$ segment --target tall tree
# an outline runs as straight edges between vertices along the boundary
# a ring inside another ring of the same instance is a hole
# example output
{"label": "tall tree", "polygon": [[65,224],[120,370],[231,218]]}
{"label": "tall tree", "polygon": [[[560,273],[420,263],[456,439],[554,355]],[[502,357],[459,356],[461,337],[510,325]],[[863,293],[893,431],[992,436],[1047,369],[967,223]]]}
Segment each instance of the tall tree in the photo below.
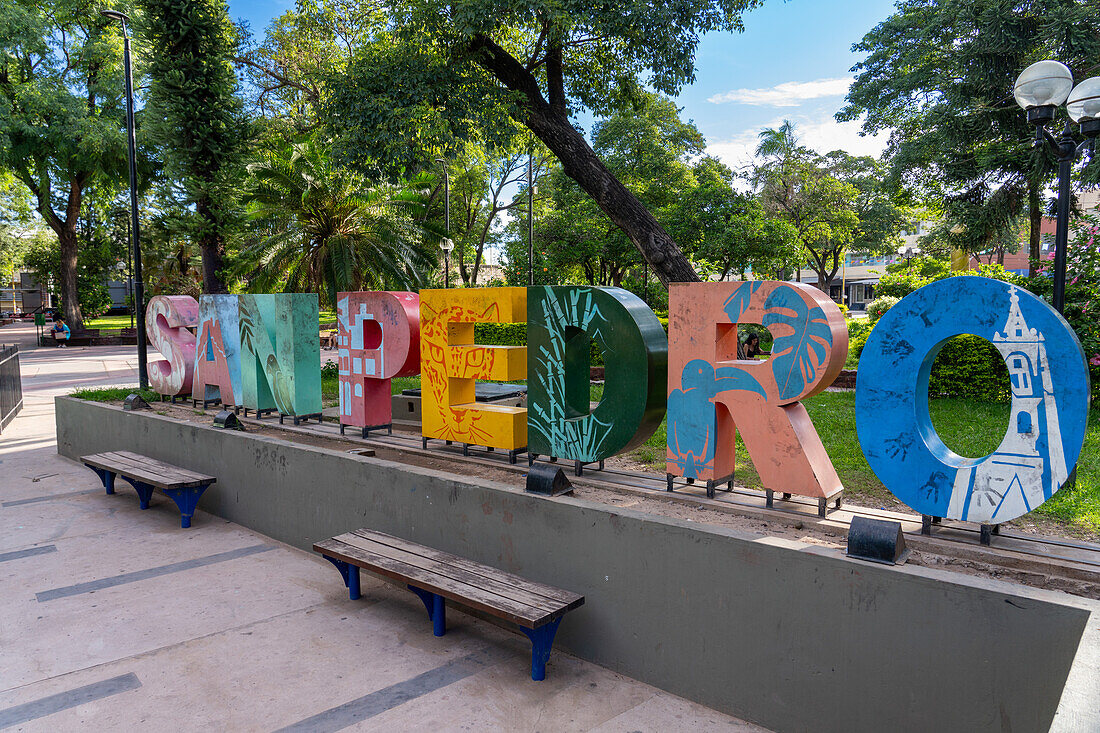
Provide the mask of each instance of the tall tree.
{"label": "tall tree", "polygon": [[[494,243],[503,214],[527,222],[527,183],[529,168],[536,190],[550,169],[551,157],[542,146],[524,146],[521,141],[510,150],[492,152],[481,145],[468,142],[455,161],[449,163],[451,202],[451,236],[455,243],[452,259],[456,262],[459,276],[465,286],[477,285],[487,246]],[[441,214],[437,219],[442,223]]]}
{"label": "tall tree", "polygon": [[610,171],[569,117],[583,108],[605,115],[619,102],[624,90],[636,93],[643,82],[655,91],[670,95],[694,80],[694,53],[701,35],[709,31],[741,31],[743,11],[758,4],[755,0],[681,0],[666,3],[632,2],[608,4],[575,0],[501,4],[493,0],[391,0],[393,31],[350,65],[346,76],[335,80],[327,107],[330,119],[349,147],[376,159],[401,157],[401,145],[414,136],[446,138],[471,127],[496,129],[487,137],[502,137],[499,121],[505,114],[534,133],[556,156],[564,170],[626,235],[664,282],[698,280],[690,261],[650,210]]}
{"label": "tall tree", "polygon": [[828,294],[844,253],[855,237],[860,221],[856,208],[859,191],[853,183],[840,179],[825,157],[799,144],[792,124],[787,120],[778,128],[765,130],[760,133],[756,156],[760,160],[751,177],[758,188],[760,200],[769,214],[786,220],[797,234],[802,249],[795,265],[800,268],[803,260],[807,260],[818,275],[817,286]]}
{"label": "tall tree", "polygon": [[153,136],[164,151],[166,173],[180,184],[189,205],[193,205],[198,223],[194,235],[202,253],[204,293],[228,292],[222,273],[228,241],[239,225],[240,213],[237,194],[243,178],[243,157],[249,134],[232,62],[237,48],[236,30],[230,20],[224,0],[140,0],[145,13],[142,34],[151,55],[148,70],[151,82],[147,101]]}
{"label": "tall tree", "polygon": [[[951,219],[973,218],[978,200],[982,207],[1003,207],[979,212],[985,220],[1002,221],[1013,214],[1006,206],[1017,201],[1015,189],[1023,189],[1030,226],[1029,246],[1033,261],[1039,258],[1042,195],[1053,176],[1053,161],[1045,149],[1030,147],[1034,134],[1011,95],[1014,81],[1025,66],[1048,57],[1065,63],[1082,80],[1100,57],[1100,13],[1094,0],[1024,0],[1010,3],[999,0],[901,0],[894,13],[852,47],[867,56],[852,69],[858,74],[838,119],[853,120],[865,115],[864,132],[892,131],[886,155],[896,177],[903,179]],[[984,240],[991,230],[984,229],[982,235],[964,238],[954,244],[965,246]],[[1100,173],[1100,165],[1094,161],[1088,174],[1094,181]],[[995,196],[990,193],[1007,184],[1013,188]]]}
{"label": "tall tree", "polygon": [[[733,173],[719,161],[705,155],[705,140],[692,122],[680,120],[680,111],[670,99],[659,95],[642,94],[607,118],[596,122],[593,129],[594,149],[611,171],[656,217],[692,260],[709,274],[724,277],[753,268],[768,269],[775,257],[792,256],[790,227],[778,219],[769,220],[760,204],[732,189]],[[539,229],[539,238],[552,256],[553,267],[575,266],[588,283],[621,285],[629,273],[640,269],[643,263],[631,241],[575,183],[559,170],[552,177],[553,210]]]}
{"label": "tall tree", "polygon": [[266,30],[263,40],[258,42],[245,41],[234,59],[248,81],[246,88],[255,111],[264,119],[285,127],[292,133],[302,133],[316,126],[324,79],[328,75],[342,70],[361,47],[370,41],[384,27],[385,17],[375,3],[352,0],[298,0],[295,8],[275,18]]}
{"label": "tall tree", "polygon": [[0,168],[8,170],[30,192],[35,210],[58,238],[60,291],[66,319],[75,330],[83,327],[78,284],[79,226],[84,208],[87,187],[98,181],[103,186],[115,185],[125,177],[126,163],[121,76],[121,36],[88,0],[9,0],[0,7]]}

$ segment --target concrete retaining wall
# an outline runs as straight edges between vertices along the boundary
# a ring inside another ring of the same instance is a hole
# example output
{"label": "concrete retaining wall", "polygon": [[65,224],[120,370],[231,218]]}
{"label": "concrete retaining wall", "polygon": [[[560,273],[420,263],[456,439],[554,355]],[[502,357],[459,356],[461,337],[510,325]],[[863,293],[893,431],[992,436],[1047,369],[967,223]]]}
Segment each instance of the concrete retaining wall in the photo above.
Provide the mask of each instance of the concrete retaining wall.
{"label": "concrete retaining wall", "polygon": [[201,508],[300,548],[309,548],[313,541],[366,525],[587,595],[586,606],[566,616],[556,646],[635,678],[779,731],[1040,731],[1050,727],[1077,654],[1078,658],[1058,721],[1064,729],[1098,729],[1098,694],[1094,666],[1100,604],[1066,595],[916,567],[894,568],[849,560],[835,551],[639,513],[566,497],[553,500],[524,494],[510,487],[292,443],[179,422],[147,412],[125,413],[120,408],[68,398],[57,398],[58,451],[69,458],[103,450],[128,449],[220,477],[203,499]]}

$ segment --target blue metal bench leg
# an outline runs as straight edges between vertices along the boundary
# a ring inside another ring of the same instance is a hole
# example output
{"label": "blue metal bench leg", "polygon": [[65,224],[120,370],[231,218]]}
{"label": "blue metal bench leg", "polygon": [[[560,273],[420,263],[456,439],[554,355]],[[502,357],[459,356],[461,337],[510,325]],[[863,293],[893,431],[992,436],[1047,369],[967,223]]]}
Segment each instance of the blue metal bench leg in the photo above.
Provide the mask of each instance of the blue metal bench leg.
{"label": "blue metal bench leg", "polygon": [[165,494],[174,501],[181,512],[181,528],[189,528],[191,525],[191,521],[198,502],[202,494],[209,486],[209,484],[203,486],[180,489],[168,489],[164,490]]}
{"label": "blue metal bench leg", "polygon": [[139,496],[140,506],[142,510],[148,509],[154,489],[151,485],[124,476],[123,478],[134,487]]}
{"label": "blue metal bench leg", "polygon": [[444,597],[419,588],[412,585],[407,585],[408,589],[418,595],[424,604],[428,613],[429,619],[433,621],[433,634],[438,637],[444,636],[446,628]]}
{"label": "blue metal bench leg", "polygon": [[358,600],[361,594],[360,583],[360,569],[359,567],[323,554],[323,557],[334,565],[342,575],[346,586],[349,590],[349,596],[350,600]]}
{"label": "blue metal bench leg", "polygon": [[100,478],[105,488],[106,494],[111,495],[115,493],[114,484],[115,476],[115,472],[99,468],[85,464],[87,467],[92,469]]}
{"label": "blue metal bench leg", "polygon": [[554,638],[562,617],[535,629],[521,627],[522,631],[532,640],[532,680],[540,681],[545,679],[545,669],[551,651]]}

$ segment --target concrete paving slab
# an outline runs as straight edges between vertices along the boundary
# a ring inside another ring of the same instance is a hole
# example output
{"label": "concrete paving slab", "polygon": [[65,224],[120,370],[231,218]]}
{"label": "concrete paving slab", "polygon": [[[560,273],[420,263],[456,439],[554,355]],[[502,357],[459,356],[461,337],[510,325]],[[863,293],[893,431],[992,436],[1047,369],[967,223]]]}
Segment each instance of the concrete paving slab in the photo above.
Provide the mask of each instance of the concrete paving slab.
{"label": "concrete paving slab", "polygon": [[[408,591],[364,574],[361,600],[351,602],[337,572],[325,560],[201,512],[190,530],[180,530],[176,506],[159,494],[148,511],[140,511],[134,491],[120,482],[115,496],[107,496],[92,471],[56,455],[52,397],[82,385],[134,384],[132,347],[97,347],[85,349],[32,349],[22,355],[26,408],[0,439],[0,728],[25,731],[198,729],[264,731],[303,725],[310,730],[603,730],[670,730],[721,725],[732,730],[751,730],[733,719],[555,650],[545,682],[529,679],[530,645],[525,637],[448,608],[448,634],[436,639],[420,601]],[[11,326],[0,331],[0,342],[33,338],[33,328]]]}

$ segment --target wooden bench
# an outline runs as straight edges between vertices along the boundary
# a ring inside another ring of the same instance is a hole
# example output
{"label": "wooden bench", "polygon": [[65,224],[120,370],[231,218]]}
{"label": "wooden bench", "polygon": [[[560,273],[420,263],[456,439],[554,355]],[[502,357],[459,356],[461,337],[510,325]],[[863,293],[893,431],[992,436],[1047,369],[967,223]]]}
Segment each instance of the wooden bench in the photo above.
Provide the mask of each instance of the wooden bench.
{"label": "wooden bench", "polygon": [[138,493],[141,510],[147,509],[154,489],[158,489],[175,502],[181,512],[181,528],[189,528],[199,497],[217,478],[194,472],[127,451],[116,451],[83,456],[80,461],[99,475],[108,495],[114,494],[114,480],[116,475],[120,476],[132,485]]}
{"label": "wooden bench", "polygon": [[543,680],[554,637],[563,614],[584,604],[583,596],[525,579],[498,569],[376,531],[362,529],[313,544],[314,549],[335,565],[343,577],[352,601],[360,597],[360,568],[406,584],[423,601],[437,637],[445,634],[445,598],[517,624],[532,641],[532,680]]}

